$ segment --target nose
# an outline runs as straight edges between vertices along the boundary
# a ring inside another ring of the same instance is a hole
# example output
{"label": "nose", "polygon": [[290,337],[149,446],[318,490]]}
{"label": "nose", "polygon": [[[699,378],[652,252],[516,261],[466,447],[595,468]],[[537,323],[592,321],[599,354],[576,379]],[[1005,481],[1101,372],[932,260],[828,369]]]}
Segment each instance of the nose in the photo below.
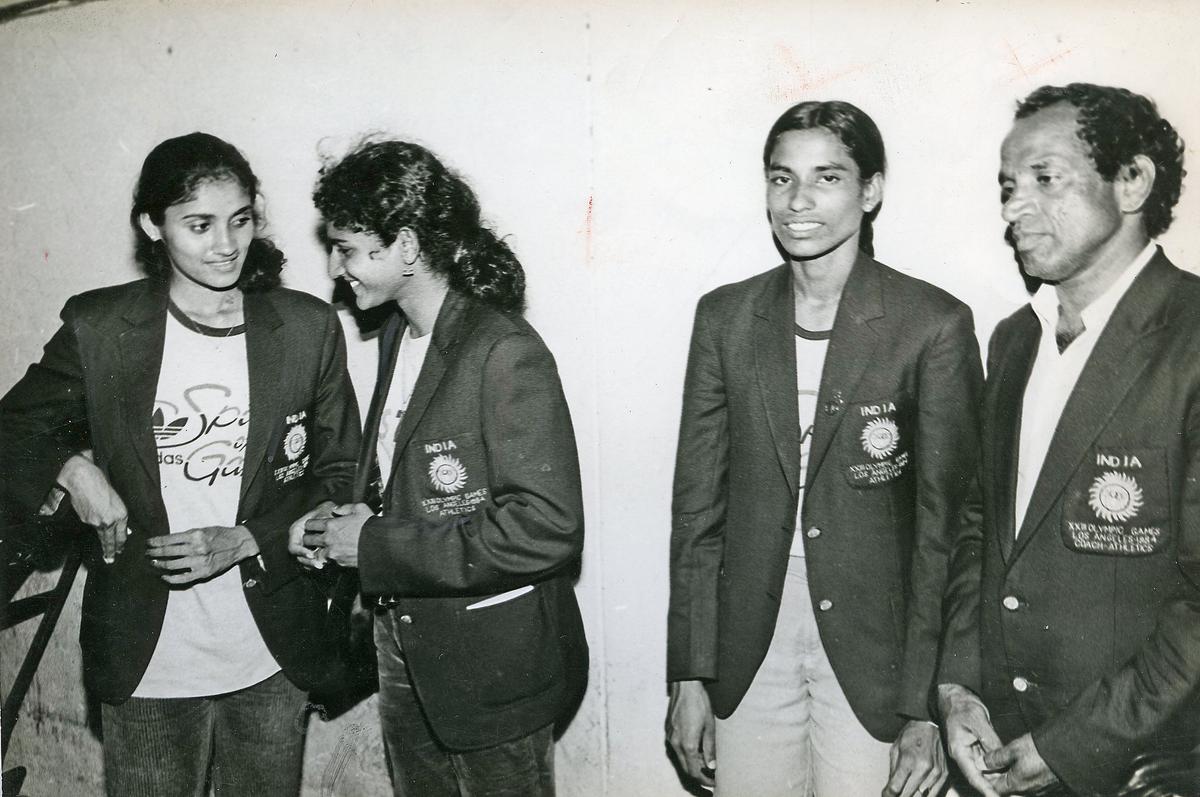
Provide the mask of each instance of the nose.
{"label": "nose", "polygon": [[335,250],[330,250],[327,260],[327,273],[331,279],[336,279],[345,275],[346,273],[339,255]]}
{"label": "nose", "polygon": [[214,235],[215,235],[213,247],[214,253],[224,256],[232,255],[236,249],[236,239],[234,234],[230,227],[221,225],[214,225]]}
{"label": "nose", "polygon": [[1018,186],[1014,186],[1002,203],[1002,218],[1007,224],[1012,224],[1031,211],[1031,205],[1027,193]]}
{"label": "nose", "polygon": [[793,211],[799,211],[811,209],[814,206],[812,188],[800,181],[796,181],[788,199],[788,208]]}

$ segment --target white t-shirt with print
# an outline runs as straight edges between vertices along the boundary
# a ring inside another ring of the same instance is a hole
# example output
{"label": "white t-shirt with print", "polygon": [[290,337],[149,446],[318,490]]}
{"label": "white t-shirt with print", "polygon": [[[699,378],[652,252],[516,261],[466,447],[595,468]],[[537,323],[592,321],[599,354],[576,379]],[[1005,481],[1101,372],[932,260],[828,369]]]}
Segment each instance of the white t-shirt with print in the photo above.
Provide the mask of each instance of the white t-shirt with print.
{"label": "white t-shirt with print", "polygon": [[[244,326],[218,331],[178,317],[174,307],[167,317],[162,366],[157,387],[153,418],[162,495],[172,534],[204,526],[235,526],[249,418],[249,387]],[[177,698],[221,694],[254,685],[280,670],[260,634],[245,598],[239,569],[236,565],[213,579],[171,588],[161,631],[153,656],[133,696],[147,698]]]}

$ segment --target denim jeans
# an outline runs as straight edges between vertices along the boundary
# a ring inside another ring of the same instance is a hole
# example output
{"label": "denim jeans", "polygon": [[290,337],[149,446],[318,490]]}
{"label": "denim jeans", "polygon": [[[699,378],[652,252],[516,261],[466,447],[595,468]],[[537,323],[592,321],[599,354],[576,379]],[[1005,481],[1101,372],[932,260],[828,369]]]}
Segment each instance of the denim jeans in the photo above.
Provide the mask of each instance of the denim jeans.
{"label": "denim jeans", "polygon": [[106,793],[111,797],[206,797],[210,773],[214,796],[223,797],[295,797],[300,791],[304,742],[306,696],[280,672],[255,685],[227,694],[193,698],[132,698],[119,705],[102,704]]}
{"label": "denim jeans", "polygon": [[485,749],[463,752],[448,751],[435,738],[413,688],[394,625],[398,620],[396,611],[378,612],[375,619],[375,636],[379,674],[379,707],[383,738],[396,797],[554,797],[552,726],[547,726],[528,735]]}
{"label": "denim jeans", "polygon": [[890,744],[874,739],[858,721],[844,695],[821,644],[808,584],[805,558],[790,557],[775,632],[766,655],[746,695],[730,717],[715,723],[717,797],[879,797],[887,783],[890,770]]}

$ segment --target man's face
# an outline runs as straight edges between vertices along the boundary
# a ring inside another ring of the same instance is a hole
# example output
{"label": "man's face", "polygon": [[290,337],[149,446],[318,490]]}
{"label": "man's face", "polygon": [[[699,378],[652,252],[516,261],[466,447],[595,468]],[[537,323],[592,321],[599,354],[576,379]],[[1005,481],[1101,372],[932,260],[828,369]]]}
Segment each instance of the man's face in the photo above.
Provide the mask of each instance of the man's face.
{"label": "man's face", "polygon": [[1059,284],[1086,273],[1114,240],[1122,222],[1115,183],[1102,179],[1077,133],[1077,110],[1068,103],[1059,103],[1016,121],[1002,146],[1000,175],[1002,215],[1009,227],[1009,237],[1028,275]]}

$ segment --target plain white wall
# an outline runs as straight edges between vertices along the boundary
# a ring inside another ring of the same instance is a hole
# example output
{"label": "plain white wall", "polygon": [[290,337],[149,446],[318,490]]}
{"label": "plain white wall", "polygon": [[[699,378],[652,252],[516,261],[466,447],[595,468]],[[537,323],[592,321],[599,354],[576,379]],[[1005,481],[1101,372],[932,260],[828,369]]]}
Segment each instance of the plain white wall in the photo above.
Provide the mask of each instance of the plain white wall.
{"label": "plain white wall", "polygon": [[[60,305],[73,292],[134,278],[127,222],[129,194],[144,154],[162,138],[203,128],[243,149],[263,181],[273,234],[289,256],[286,284],[329,298],[310,194],[320,151],[338,152],[363,130],[384,130],[424,142],[466,175],[496,229],[508,234],[529,275],[530,318],[556,354],[576,424],[585,482],[588,536],[580,593],[594,658],[586,703],[558,748],[562,794],[659,795],[682,793],[662,743],[670,484],[687,339],[695,300],[710,288],[764,270],[778,261],[764,220],[760,149],[769,124],[791,103],[807,98],[852,100],[872,115],[883,132],[890,161],[884,207],[875,228],[878,259],[949,289],[974,307],[981,337],[1024,300],[998,215],[997,154],[1016,100],[1040,84],[1080,80],[1121,85],[1150,94],[1187,140],[1200,140],[1200,112],[1192,92],[1200,70],[1195,13],[1185,0],[1077,2],[662,2],[651,8],[632,2],[365,2],[162,3],[133,0],[70,7],[0,25],[0,207],[7,221],[0,266],[7,290],[0,327],[11,352],[0,357],[0,391],[13,384],[55,329]],[[77,716],[69,681],[77,668],[69,620],[60,633],[38,698],[45,711]],[[1187,190],[1164,246],[1185,268],[1200,264],[1199,201]],[[364,400],[373,374],[373,346],[352,346],[352,368]],[[341,793],[370,793],[380,769],[365,764]],[[327,758],[333,737],[315,726],[309,747]],[[373,717],[365,710],[354,717],[369,732]]]}

